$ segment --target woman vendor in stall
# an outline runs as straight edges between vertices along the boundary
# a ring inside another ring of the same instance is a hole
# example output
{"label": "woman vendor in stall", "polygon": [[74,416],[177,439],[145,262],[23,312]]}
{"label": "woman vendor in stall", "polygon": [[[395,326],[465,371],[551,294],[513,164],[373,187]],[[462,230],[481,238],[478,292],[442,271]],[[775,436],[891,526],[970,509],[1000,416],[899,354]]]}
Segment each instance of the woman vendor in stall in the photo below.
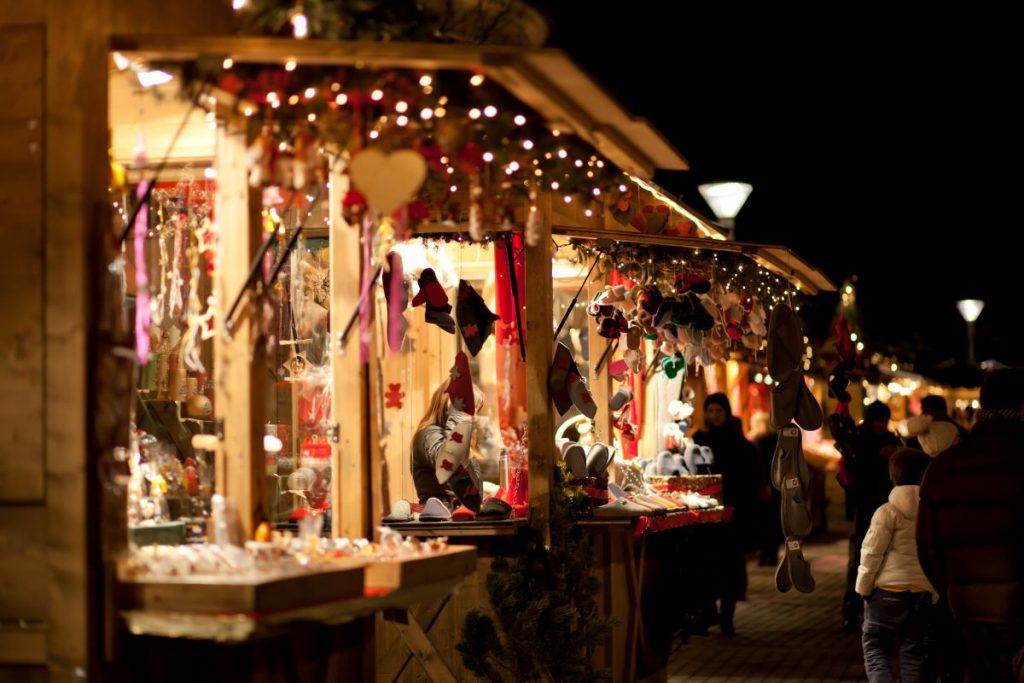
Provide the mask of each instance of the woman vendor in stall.
{"label": "woman vendor in stall", "polygon": [[[419,502],[424,503],[431,497],[437,498],[453,509],[461,504],[474,511],[479,511],[482,497],[482,480],[479,456],[472,453],[476,422],[475,414],[483,408],[485,394],[466,376],[464,379],[445,379],[433,394],[429,406],[414,434],[412,446],[412,473]],[[471,412],[453,406],[453,393],[457,405],[464,401],[458,394],[472,398]]]}

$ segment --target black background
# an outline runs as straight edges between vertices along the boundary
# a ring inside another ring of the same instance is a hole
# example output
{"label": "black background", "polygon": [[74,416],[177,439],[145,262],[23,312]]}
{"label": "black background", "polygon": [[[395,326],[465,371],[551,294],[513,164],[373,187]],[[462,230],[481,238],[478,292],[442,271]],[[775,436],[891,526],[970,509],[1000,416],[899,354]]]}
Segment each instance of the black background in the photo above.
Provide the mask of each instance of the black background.
{"label": "black background", "polygon": [[[966,359],[966,327],[954,305],[959,298],[983,298],[988,304],[977,324],[977,361],[993,358],[1009,364],[1024,363],[1024,352],[1016,337],[1023,265],[1018,257],[1022,89],[1020,40],[1008,34],[1010,17],[976,7],[973,14],[894,14],[892,9],[855,6],[826,10],[809,5],[785,15],[730,3],[706,6],[679,2],[600,3],[565,0],[541,6],[553,25],[548,45],[565,49],[634,115],[649,119],[691,163],[689,172],[659,173],[655,180],[710,216],[695,187],[705,181],[730,179],[750,182],[755,189],[736,219],[736,239],[787,245],[822,270],[838,285],[855,274],[864,333],[873,346],[901,350],[922,371],[949,359]],[[822,333],[838,299],[825,295],[806,308]]]}

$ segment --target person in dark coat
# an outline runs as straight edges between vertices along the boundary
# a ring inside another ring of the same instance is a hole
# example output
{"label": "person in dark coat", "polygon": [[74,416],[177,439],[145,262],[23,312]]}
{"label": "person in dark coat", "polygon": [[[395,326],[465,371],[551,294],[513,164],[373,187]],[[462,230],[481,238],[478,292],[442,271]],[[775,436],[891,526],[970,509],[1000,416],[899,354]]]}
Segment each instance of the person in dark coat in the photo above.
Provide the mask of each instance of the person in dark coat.
{"label": "person in dark coat", "polygon": [[860,564],[860,550],[874,513],[879,507],[887,502],[892,485],[889,473],[888,456],[902,445],[899,438],[888,429],[892,411],[884,403],[877,401],[865,407],[863,423],[857,428],[847,450],[851,460],[846,463],[849,479],[848,498],[853,514],[852,532],[850,537],[846,592],[844,596],[842,610],[845,628],[851,632],[859,629],[858,620],[863,611],[863,601],[855,590],[857,571]]}
{"label": "person in dark coat", "polygon": [[982,385],[977,423],[962,441],[936,457],[926,472],[922,485],[917,531],[918,554],[924,572],[946,602],[954,619],[963,628],[970,680],[996,683],[1024,680],[1021,662],[1024,651],[1024,369],[1010,369],[993,372]]}
{"label": "person in dark coat", "polygon": [[722,475],[723,504],[734,508],[733,517],[727,525],[725,545],[726,565],[722,574],[720,621],[722,635],[735,635],[733,620],[737,600],[745,598],[747,579],[744,551],[752,537],[752,524],[756,500],[755,492],[758,475],[758,463],[754,446],[743,436],[741,422],[733,416],[728,398],[723,393],[714,393],[705,398],[704,409],[705,429],[694,435],[694,443],[711,448],[714,458],[713,472]]}

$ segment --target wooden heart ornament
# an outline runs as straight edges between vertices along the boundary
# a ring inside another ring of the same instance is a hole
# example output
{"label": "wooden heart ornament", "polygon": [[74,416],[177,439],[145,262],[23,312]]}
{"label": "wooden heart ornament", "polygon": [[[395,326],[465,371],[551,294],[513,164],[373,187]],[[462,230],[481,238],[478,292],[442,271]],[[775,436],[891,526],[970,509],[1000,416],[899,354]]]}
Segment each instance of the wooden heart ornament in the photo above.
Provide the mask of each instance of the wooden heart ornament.
{"label": "wooden heart ornament", "polygon": [[366,198],[370,206],[384,215],[389,215],[397,208],[413,199],[425,180],[427,171],[426,162],[420,154],[412,150],[400,150],[389,154],[376,149],[368,149],[359,154],[351,163],[350,174],[353,183]]}

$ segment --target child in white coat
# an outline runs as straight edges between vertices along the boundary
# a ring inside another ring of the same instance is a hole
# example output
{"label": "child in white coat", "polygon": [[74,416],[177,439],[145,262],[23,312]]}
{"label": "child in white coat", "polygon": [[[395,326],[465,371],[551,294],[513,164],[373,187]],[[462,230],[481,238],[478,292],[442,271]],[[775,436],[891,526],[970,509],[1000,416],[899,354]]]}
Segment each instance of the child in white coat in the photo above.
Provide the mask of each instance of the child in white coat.
{"label": "child in white coat", "polygon": [[866,599],[862,636],[865,669],[870,683],[888,683],[896,680],[889,661],[889,649],[899,642],[900,681],[906,683],[922,682],[932,601],[937,595],[925,576],[918,560],[916,541],[916,524],[919,502],[919,485],[930,460],[926,454],[916,449],[904,448],[894,453],[889,460],[890,476],[894,485],[887,502],[877,509],[863,542],[856,586],[856,592]]}

